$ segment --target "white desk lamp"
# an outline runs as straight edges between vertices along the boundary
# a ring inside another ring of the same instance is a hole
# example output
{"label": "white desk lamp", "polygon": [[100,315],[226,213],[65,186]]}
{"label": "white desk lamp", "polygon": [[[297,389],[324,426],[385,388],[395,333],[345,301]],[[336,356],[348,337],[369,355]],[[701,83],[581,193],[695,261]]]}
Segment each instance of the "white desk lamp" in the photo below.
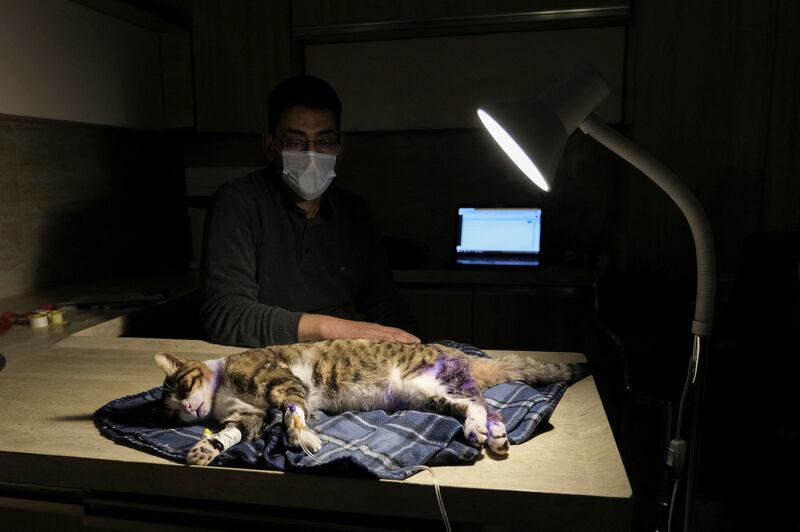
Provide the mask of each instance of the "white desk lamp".
{"label": "white desk lamp", "polygon": [[[545,191],[549,190],[569,135],[579,128],[649,177],[675,202],[687,220],[694,240],[697,266],[697,286],[694,318],[691,329],[694,334],[693,348],[679,412],[677,432],[670,445],[668,462],[677,478],[670,507],[670,524],[680,478],[687,478],[684,530],[690,529],[697,469],[698,439],[703,374],[700,370],[700,356],[705,350],[711,331],[714,307],[716,275],[713,236],[706,214],[694,195],[669,169],[625,137],[599,120],[592,112],[611,90],[599,74],[587,68],[581,68],[533,98],[478,109],[477,114],[485,127],[499,145],[527,177]],[[682,435],[683,415],[688,396],[692,398],[693,414],[687,441]]]}

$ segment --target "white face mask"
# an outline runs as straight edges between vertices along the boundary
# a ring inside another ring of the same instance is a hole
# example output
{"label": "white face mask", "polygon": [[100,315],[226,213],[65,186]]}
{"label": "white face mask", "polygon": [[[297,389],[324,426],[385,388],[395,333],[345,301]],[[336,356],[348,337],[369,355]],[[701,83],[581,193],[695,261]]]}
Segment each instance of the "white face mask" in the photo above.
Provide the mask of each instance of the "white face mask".
{"label": "white face mask", "polygon": [[334,169],[337,156],[333,154],[326,154],[309,151],[282,151],[283,166],[282,177],[285,184],[300,197],[306,200],[312,200],[321,196],[329,186],[336,174]]}

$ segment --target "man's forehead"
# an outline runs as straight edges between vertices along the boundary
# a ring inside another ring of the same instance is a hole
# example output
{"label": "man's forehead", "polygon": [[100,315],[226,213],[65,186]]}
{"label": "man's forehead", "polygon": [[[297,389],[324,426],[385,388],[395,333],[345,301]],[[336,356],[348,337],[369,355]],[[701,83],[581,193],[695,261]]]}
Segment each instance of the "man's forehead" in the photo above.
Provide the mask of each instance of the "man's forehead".
{"label": "man's forehead", "polygon": [[311,135],[330,132],[337,133],[338,130],[333,112],[328,110],[320,109],[316,109],[304,106],[295,106],[287,109],[283,112],[276,126],[276,132],[279,134],[287,132],[305,133]]}

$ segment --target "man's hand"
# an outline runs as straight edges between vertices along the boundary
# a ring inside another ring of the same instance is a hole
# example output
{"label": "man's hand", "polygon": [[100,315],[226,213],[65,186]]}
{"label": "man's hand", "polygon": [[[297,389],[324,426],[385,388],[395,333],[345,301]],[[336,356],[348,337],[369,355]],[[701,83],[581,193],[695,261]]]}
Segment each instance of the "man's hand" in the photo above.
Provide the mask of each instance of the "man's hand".
{"label": "man's hand", "polygon": [[401,329],[368,322],[348,320],[319,314],[304,314],[300,320],[298,328],[298,341],[309,341],[350,338],[369,339],[376,339],[408,343],[419,343],[421,339]]}

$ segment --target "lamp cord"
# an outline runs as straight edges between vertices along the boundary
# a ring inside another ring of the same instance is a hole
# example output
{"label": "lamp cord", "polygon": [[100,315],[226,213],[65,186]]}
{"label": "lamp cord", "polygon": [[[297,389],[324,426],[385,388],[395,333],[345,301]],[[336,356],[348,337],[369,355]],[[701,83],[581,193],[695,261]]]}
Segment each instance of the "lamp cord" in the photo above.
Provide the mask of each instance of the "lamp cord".
{"label": "lamp cord", "polygon": [[[451,527],[445,508],[438,479],[432,468],[425,465],[417,465],[393,470],[398,472],[407,471],[427,471],[431,475],[435,492],[436,499],[445,528],[445,532],[451,532]],[[317,463],[321,463],[320,459],[310,452],[301,439],[298,440],[304,453]],[[308,430],[305,426],[301,430]]]}
{"label": "lamp cord", "polygon": [[676,438],[680,439],[683,425],[683,418],[689,389],[696,379],[699,366],[699,362],[701,346],[699,335],[694,335],[692,357],[690,358],[686,381],[685,381],[680,401],[676,429]]}
{"label": "lamp cord", "polygon": [[[699,335],[694,335],[692,356],[689,361],[689,365],[679,404],[675,436],[670,442],[667,459],[667,466],[671,468],[675,478],[668,513],[667,531],[672,532],[672,523],[680,482],[684,475],[687,462],[687,442],[682,438],[683,420],[690,387],[695,383],[699,369],[699,363],[702,343]],[[687,490],[686,507],[684,513],[684,532],[688,530],[688,524],[691,501],[687,499],[690,495]]]}

